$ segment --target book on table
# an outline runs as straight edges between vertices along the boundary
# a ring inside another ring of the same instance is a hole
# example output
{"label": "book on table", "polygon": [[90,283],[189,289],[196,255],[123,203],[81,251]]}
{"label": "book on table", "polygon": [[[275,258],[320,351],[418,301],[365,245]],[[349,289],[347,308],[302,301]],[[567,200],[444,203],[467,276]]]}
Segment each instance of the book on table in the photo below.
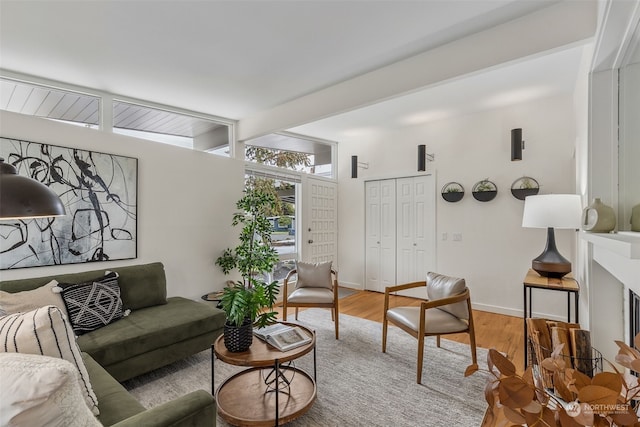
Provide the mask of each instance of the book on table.
{"label": "book on table", "polygon": [[300,327],[287,325],[280,323],[275,323],[275,324],[260,328],[254,328],[253,332],[255,336],[276,348],[282,351],[287,351],[311,342],[312,338],[303,330]]}

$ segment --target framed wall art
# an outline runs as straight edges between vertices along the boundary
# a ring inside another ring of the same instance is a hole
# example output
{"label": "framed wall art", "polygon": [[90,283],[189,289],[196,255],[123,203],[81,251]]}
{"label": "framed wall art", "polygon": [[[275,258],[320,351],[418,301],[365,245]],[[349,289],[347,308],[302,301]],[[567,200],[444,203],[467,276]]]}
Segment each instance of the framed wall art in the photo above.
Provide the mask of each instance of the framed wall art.
{"label": "framed wall art", "polygon": [[6,162],[15,166],[19,174],[38,180],[46,185],[59,195],[66,209],[66,216],[51,218],[0,221],[0,270],[137,258],[137,159],[110,154],[0,137],[0,155]]}

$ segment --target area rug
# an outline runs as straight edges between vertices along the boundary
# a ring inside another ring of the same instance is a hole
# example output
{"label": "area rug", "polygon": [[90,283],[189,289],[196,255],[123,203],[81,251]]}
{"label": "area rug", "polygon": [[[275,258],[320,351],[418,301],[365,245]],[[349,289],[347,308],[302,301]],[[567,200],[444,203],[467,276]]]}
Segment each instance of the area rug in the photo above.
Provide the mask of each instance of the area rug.
{"label": "area rug", "polygon": [[[307,309],[299,313],[299,322],[317,332],[317,399],[308,412],[288,425],[292,427],[369,426],[393,427],[430,426],[480,426],[486,406],[483,392],[488,376],[483,371],[466,378],[463,371],[471,362],[469,346],[444,339],[439,349],[435,345],[435,338],[428,338],[425,347],[425,360],[422,384],[416,384],[417,340],[395,327],[389,326],[387,353],[381,353],[381,324],[347,315],[340,314],[340,340],[335,340],[333,324],[328,309]],[[211,351],[204,351],[181,361],[128,381],[124,385],[146,408],[152,407],[198,389],[211,390]],[[215,360],[216,387],[226,378],[241,369]],[[313,357],[311,353],[295,361],[297,366],[313,374]],[[486,350],[478,348],[478,356],[481,366],[486,358]],[[226,422],[218,418],[218,426],[229,426]]]}

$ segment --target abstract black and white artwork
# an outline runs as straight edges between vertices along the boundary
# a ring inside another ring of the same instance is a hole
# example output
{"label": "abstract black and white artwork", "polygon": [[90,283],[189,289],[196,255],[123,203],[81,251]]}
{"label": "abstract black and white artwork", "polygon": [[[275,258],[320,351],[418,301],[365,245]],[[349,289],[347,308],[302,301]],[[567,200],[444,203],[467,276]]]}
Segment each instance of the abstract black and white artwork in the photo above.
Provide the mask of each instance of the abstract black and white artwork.
{"label": "abstract black and white artwork", "polygon": [[7,138],[0,138],[0,155],[6,162],[15,166],[19,174],[38,180],[46,185],[59,195],[66,209],[66,216],[51,218],[0,221],[0,266],[1,270],[31,267],[137,258],[137,159],[115,155]]}

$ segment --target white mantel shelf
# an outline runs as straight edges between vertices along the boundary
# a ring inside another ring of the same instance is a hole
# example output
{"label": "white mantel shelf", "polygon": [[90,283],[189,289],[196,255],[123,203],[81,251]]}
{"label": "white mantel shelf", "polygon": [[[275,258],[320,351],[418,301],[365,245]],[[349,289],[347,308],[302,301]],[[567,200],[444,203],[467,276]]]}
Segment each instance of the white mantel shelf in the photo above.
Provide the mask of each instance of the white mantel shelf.
{"label": "white mantel shelf", "polygon": [[622,257],[630,259],[640,259],[640,232],[599,233],[595,233],[581,232],[581,238],[594,244],[594,246],[600,247],[611,251]]}

